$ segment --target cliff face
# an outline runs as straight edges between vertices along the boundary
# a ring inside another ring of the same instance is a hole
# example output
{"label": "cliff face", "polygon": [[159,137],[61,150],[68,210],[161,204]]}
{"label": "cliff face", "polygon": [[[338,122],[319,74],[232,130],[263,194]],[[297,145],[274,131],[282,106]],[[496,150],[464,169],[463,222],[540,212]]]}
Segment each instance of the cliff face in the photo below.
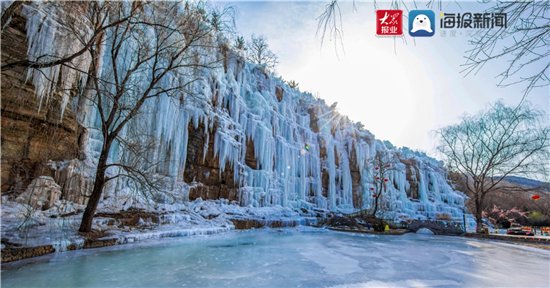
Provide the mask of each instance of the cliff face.
{"label": "cliff face", "polygon": [[[23,68],[18,67],[1,72],[1,139],[2,147],[1,170],[2,193],[22,193],[31,181],[41,175],[54,176],[55,172],[47,165],[48,161],[59,161],[79,158],[80,147],[79,138],[83,132],[82,126],[77,123],[74,112],[68,110],[61,119],[61,105],[59,97],[54,97],[46,103],[39,104],[39,99],[36,98],[34,86],[27,81],[27,71]],[[26,40],[26,19],[19,14],[12,16],[10,24],[2,33],[1,56],[2,64],[15,60],[26,59],[26,52],[28,48]]]}
{"label": "cliff face", "polygon": [[[282,80],[245,61],[238,53],[232,52],[218,35],[213,35],[210,41],[221,48],[205,52],[220,56],[223,60],[218,68],[200,71],[201,78],[191,86],[192,93],[183,99],[173,99],[165,94],[146,102],[143,113],[129,123],[121,136],[126,141],[146,146],[136,131],[152,137],[155,141],[142,155],[159,164],[150,173],[152,177],[164,177],[162,191],[188,199],[226,199],[238,201],[243,206],[281,206],[297,208],[316,208],[345,211],[371,208],[373,204],[374,157],[379,153],[386,156],[392,167],[381,203],[383,213],[392,218],[412,218],[461,217],[465,196],[449,187],[442,165],[433,159],[406,149],[395,149],[386,146],[374,136],[311,95],[291,88]],[[47,99],[33,88],[44,84],[43,74],[33,73],[30,81],[26,82],[25,70],[2,71],[2,173],[3,193],[25,185],[38,176],[51,174],[62,188],[64,198],[83,203],[87,192],[102,139],[97,119],[97,108],[85,96],[75,92],[70,94],[52,94],[49,102],[38,110],[37,99]],[[65,55],[72,50],[53,22],[36,20],[51,16],[44,4],[23,5],[13,18],[9,28],[2,33],[2,64],[12,58],[34,57],[47,52]],[[123,178],[106,188],[105,198],[127,193],[136,187]],[[36,169],[23,180],[14,176],[13,167],[29,161],[47,170]],[[130,162],[125,153],[126,145],[119,144],[111,151],[110,162]],[[83,75],[75,74],[57,86],[76,87],[82,84]],[[87,72],[89,61],[84,54],[77,62]],[[48,70],[45,74],[57,77],[64,71]],[[49,39],[54,45],[45,46],[42,39]],[[27,50],[26,43],[33,43],[32,48]],[[113,169],[108,172],[112,175],[120,172]],[[5,38],[16,44],[9,46]]]}

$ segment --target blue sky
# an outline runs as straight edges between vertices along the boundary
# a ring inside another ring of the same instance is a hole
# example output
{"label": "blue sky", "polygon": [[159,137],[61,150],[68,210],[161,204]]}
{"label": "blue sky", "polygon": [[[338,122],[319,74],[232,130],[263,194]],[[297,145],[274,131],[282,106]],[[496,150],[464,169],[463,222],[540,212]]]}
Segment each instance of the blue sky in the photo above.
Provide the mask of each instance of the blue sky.
{"label": "blue sky", "polygon": [[[375,37],[375,9],[372,3],[356,1],[354,10],[352,2],[341,2],[344,51],[335,52],[334,42],[327,41],[321,47],[320,38],[316,35],[317,19],[329,1],[238,1],[228,3],[237,9],[237,31],[248,38],[252,34],[267,36],[272,50],[280,57],[277,72],[285,79],[299,82],[301,90],[311,92],[326,100],[327,104],[338,102],[338,110],[354,121],[361,121],[378,139],[390,140],[395,146],[407,146],[434,155],[436,142],[433,137],[433,131],[441,127],[455,123],[466,113],[475,113],[489,104],[500,99],[509,105],[517,104],[523,95],[522,86],[496,87],[499,80],[495,77],[506,63],[496,62],[486,66],[479,74],[465,77],[461,72],[469,37],[465,32],[458,30],[456,37],[444,37],[437,31],[434,37],[414,39],[406,35],[406,44],[400,39]],[[441,10],[448,12],[482,12],[488,5],[475,2],[460,3],[460,7],[454,2],[443,2]],[[548,87],[533,90],[527,99],[536,107],[548,113],[550,109],[550,101]],[[387,2],[377,0],[379,9],[389,9]],[[418,4],[420,9],[424,9],[423,4]],[[440,10],[434,7],[437,16]]]}

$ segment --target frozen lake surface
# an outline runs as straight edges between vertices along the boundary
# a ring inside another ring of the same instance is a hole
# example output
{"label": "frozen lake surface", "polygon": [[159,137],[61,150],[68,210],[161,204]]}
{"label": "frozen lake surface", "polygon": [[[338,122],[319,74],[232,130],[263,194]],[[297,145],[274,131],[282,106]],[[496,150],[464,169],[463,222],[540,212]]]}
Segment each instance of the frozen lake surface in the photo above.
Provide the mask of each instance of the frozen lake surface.
{"label": "frozen lake surface", "polygon": [[306,228],[277,230],[235,231],[218,235],[193,237],[143,244],[61,253],[51,256],[46,256],[27,264],[19,263],[2,266],[2,286],[7,287],[252,287],[473,287],[548,287],[550,283],[550,251],[499,243],[455,237],[417,235],[387,236],[342,233]]}

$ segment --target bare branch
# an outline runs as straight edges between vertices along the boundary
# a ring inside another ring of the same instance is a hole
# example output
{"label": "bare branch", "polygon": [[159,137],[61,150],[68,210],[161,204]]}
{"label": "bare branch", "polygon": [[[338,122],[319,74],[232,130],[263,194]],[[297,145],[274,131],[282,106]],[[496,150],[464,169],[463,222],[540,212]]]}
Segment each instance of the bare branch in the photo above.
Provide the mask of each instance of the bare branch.
{"label": "bare branch", "polygon": [[550,50],[548,46],[550,42],[550,20],[547,16],[550,12],[550,1],[511,1],[507,2],[498,2],[486,13],[506,13],[507,21],[507,29],[491,29],[480,31],[470,41],[471,50],[466,51],[465,61],[462,72],[466,75],[478,73],[485,65],[498,59],[508,63],[499,75],[500,81],[498,85],[504,87],[519,84],[524,84],[524,99],[534,88],[550,86]]}
{"label": "bare branch", "polygon": [[461,123],[438,130],[441,145],[437,148],[447,159],[449,167],[463,175],[468,191],[475,201],[475,214],[479,225],[481,222],[481,213],[486,196],[495,192],[511,188],[505,184],[509,176],[544,177],[548,175],[548,164],[550,160],[550,127],[543,122],[545,115],[525,104],[513,108],[497,103],[488,110],[474,116],[465,116]]}
{"label": "bare branch", "polygon": [[251,40],[248,45],[248,60],[255,64],[259,65],[271,71],[275,70],[275,67],[278,62],[278,58],[269,48],[269,46],[265,37],[252,35]]}

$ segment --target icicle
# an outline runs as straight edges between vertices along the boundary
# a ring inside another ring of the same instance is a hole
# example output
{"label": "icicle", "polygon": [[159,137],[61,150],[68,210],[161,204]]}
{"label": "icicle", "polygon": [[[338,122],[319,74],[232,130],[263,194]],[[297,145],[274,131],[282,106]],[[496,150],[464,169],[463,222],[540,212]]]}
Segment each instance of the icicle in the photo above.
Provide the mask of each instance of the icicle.
{"label": "icicle", "polygon": [[[42,61],[44,62],[56,60],[67,56],[72,55],[82,48],[82,45],[78,45],[79,41],[75,36],[67,32],[60,22],[55,17],[65,12],[53,6],[42,3],[31,3],[22,5],[22,15],[27,19],[26,23],[27,39],[28,46],[27,51],[27,56],[30,61]],[[61,92],[61,98],[60,114],[62,119],[70,97],[70,90],[73,86],[80,82],[81,85],[86,82],[86,73],[80,71],[87,71],[91,63],[91,59],[88,53],[85,53],[69,62],[74,68],[63,67],[59,65],[37,69],[29,69],[27,73],[27,81],[32,80],[39,103],[38,108],[39,111],[45,103],[48,103],[50,97],[56,90]],[[91,29],[81,24],[79,32],[84,35],[84,39],[91,36]],[[59,77],[61,72],[63,77]]]}

